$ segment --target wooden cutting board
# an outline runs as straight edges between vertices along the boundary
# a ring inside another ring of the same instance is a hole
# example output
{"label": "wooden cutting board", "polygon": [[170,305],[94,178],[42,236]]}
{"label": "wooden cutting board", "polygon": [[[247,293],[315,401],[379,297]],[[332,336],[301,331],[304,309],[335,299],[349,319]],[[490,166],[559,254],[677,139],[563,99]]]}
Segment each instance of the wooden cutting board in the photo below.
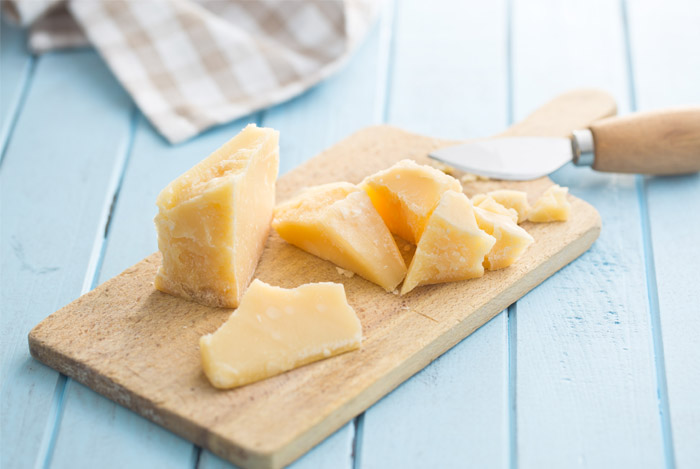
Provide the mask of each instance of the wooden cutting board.
{"label": "wooden cutting board", "polygon": [[[279,467],[290,463],[532,289],[588,249],[600,233],[601,221],[594,207],[572,196],[572,218],[565,223],[523,224],[536,240],[523,257],[510,268],[488,273],[480,279],[418,288],[405,297],[389,293],[357,276],[349,279],[339,274],[335,266],[285,243],[274,233],[270,236],[255,276],[270,284],[290,288],[308,282],[331,281],[344,283],[349,303],[354,307],[363,324],[364,340],[360,350],[317,362],[266,380],[229,391],[215,390],[201,371],[198,341],[201,335],[215,331],[230,315],[231,310],[206,307],[157,292],[152,282],[161,257],[155,253],[45,319],[28,334],[31,356],[128,408],[232,462],[243,467]],[[278,202],[288,198],[307,186],[342,180],[355,182],[406,157],[428,164],[427,152],[456,142],[416,135],[388,126],[375,126],[359,131],[278,180]],[[593,90],[580,90],[558,97],[501,135],[567,136],[573,130],[616,112],[614,100],[605,93]],[[468,196],[502,186],[528,191],[532,201],[552,183],[548,178],[525,182],[476,181],[463,184]],[[409,258],[413,250],[403,251]]]}

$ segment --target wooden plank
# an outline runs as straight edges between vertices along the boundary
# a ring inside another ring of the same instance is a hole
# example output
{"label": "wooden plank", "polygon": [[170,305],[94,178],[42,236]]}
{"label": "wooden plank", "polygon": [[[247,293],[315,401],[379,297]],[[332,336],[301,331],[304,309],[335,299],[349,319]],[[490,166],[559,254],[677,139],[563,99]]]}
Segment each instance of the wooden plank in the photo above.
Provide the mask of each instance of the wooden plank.
{"label": "wooden plank", "polygon": [[[668,406],[671,414],[662,416],[669,421],[667,460],[674,461],[680,469],[700,466],[700,404],[697,398],[700,393],[700,361],[690,357],[700,357],[700,317],[697,313],[700,303],[700,292],[694,279],[700,256],[697,241],[700,230],[700,177],[695,174],[681,177],[650,178],[643,181],[641,197],[648,207],[648,220],[652,231],[646,233],[647,259],[652,261],[649,277],[656,338],[663,341],[656,343],[655,355],[658,363],[665,366],[665,374],[658,373],[661,390],[667,389]],[[663,8],[650,1],[636,1],[628,3],[628,17],[631,45],[631,56],[636,87],[636,101],[640,111],[675,105],[700,105],[700,55],[683,53],[688,44],[700,44],[700,6],[697,2],[676,0],[664,3]]]}
{"label": "wooden plank", "polygon": [[33,69],[34,58],[29,54],[26,45],[26,36],[21,29],[6,22],[4,14],[0,14],[0,140],[0,161],[1,163],[9,136],[21,108],[22,99]]}
{"label": "wooden plank", "polygon": [[700,72],[700,54],[682,54],[688,44],[696,44],[700,35],[698,24],[700,17],[700,5],[694,0],[673,0],[664,3],[662,8],[652,0],[634,0],[628,2],[628,9],[632,59],[636,89],[637,107],[641,110],[648,110],[663,107],[683,105],[700,105],[700,87],[696,86]]}
{"label": "wooden plank", "polygon": [[[494,272],[480,279],[425,288],[406,297],[391,295],[356,276],[351,279],[339,276],[332,265],[288,245],[272,234],[255,276],[266,282],[286,287],[314,281],[343,280],[349,300],[363,321],[365,339],[361,350],[309,365],[267,380],[225,392],[214,390],[202,375],[196,343],[201,335],[217,328],[230,311],[202,306],[154,291],[151,280],[159,261],[158,255],[151,256],[40,323],[29,336],[33,356],[82,381],[94,389],[227,458],[247,466],[278,467],[293,460],[394,387],[435,358],[590,246],[598,232],[598,215],[592,207],[573,197],[571,202],[579,217],[565,224],[528,226],[531,233],[543,241],[532,246],[515,268]],[[278,180],[278,200],[283,200],[307,185],[336,180],[356,181],[407,156],[425,162],[429,151],[451,142],[415,135],[389,127],[373,127],[357,133]],[[610,112],[609,96],[586,92],[569,95],[547,105],[564,112],[532,115],[532,121],[545,116],[548,123],[537,126],[556,136]],[[509,185],[537,194],[551,183],[545,179]],[[494,184],[487,182],[473,190],[492,188]],[[578,104],[562,108],[562,100]]]}
{"label": "wooden plank", "polygon": [[74,380],[69,380],[64,395],[63,412],[56,438],[50,466],[54,468],[90,467],[112,468],[137,467],[160,468],[192,468],[197,452],[196,448],[189,442],[160,427],[98,394]]}
{"label": "wooden plank", "polygon": [[[353,467],[353,455],[352,451],[354,439],[354,424],[351,422],[342,427],[309,452],[289,466],[289,469],[314,469],[327,467],[332,468]],[[219,457],[207,450],[203,450],[197,468],[216,469],[225,469],[235,467],[229,462]]]}
{"label": "wooden plank", "polygon": [[[663,448],[658,415],[653,355],[644,271],[640,214],[633,176],[601,174],[568,166],[553,175],[554,181],[570,187],[572,193],[592,203],[599,209],[603,222],[601,237],[589,252],[517,303],[516,352],[517,464],[521,468],[586,466],[595,467],[658,467],[663,465]],[[551,93],[584,83],[602,87],[612,92],[624,112],[629,106],[621,12],[618,2],[597,1],[565,2],[538,1],[534,2],[515,2],[513,19],[514,103],[516,117],[528,112]]]}
{"label": "wooden plank", "polygon": [[698,317],[700,294],[693,275],[700,260],[700,250],[696,247],[700,226],[700,177],[695,174],[690,176],[657,178],[647,181],[648,206],[658,295],[658,310],[660,322],[660,334],[663,341],[663,356],[665,364],[665,383],[667,387],[671,429],[672,449],[677,468],[695,468],[700,462],[700,451],[698,437],[700,433],[700,405],[697,398],[700,392],[700,362],[689,357],[700,357],[698,341],[700,334],[700,321]]}
{"label": "wooden plank", "polygon": [[[251,121],[279,129],[281,133],[281,171],[290,169],[373,118],[375,84],[371,71],[377,69],[378,30],[375,30],[345,69],[297,99],[264,112],[265,117],[254,115],[209,131],[200,137],[177,146],[169,145],[143,118],[139,123],[130,162],[125,174],[122,189],[114,211],[99,282],[107,280],[157,249],[155,233],[152,220],[155,214],[155,198],[160,189],[177,176],[188,169]],[[57,438],[53,462],[57,466],[89,466],[109,464],[116,468],[143,465],[150,467],[171,467],[190,466],[194,449],[190,443],[77,383],[66,391],[62,429]],[[313,467],[320,461],[335,467],[349,466],[351,460],[353,425],[347,425],[297,463],[302,467]],[[205,450],[199,457],[198,468],[219,467],[228,464]],[[94,445],[95,440],[110,440],[110,445]],[[103,421],[110,421],[113,425],[103,425]]]}
{"label": "wooden plank", "polygon": [[507,333],[507,315],[501,313],[365,412],[359,458],[360,468],[384,468],[389,461],[400,467],[461,467],[465,464],[482,467],[481,462],[488,462],[487,467],[508,467],[507,369],[505,344]]}
{"label": "wooden plank", "polygon": [[3,438],[0,467],[27,467],[40,463],[49,448],[55,418],[60,412],[60,395],[64,381],[56,381],[59,374],[29,358],[26,337],[32,325],[79,295],[99,251],[105,221],[112,195],[106,192],[111,188],[123,162],[123,146],[129,135],[129,115],[132,103],[94,52],[74,52],[63,54],[48,54],[39,58],[33,83],[7,149],[0,175],[0,192],[3,205],[0,248],[2,267],[2,303],[0,352],[2,381],[0,425]]}
{"label": "wooden plank", "polygon": [[506,41],[506,2],[502,0],[487,2],[472,0],[457,2],[446,0],[427,2],[416,0],[400,1],[396,16],[394,50],[388,95],[387,122],[419,133],[454,139],[476,138],[494,134],[506,128],[509,124],[506,110],[508,97]]}
{"label": "wooden plank", "polygon": [[[360,467],[461,467],[467,460],[472,467],[506,467],[508,463],[508,424],[507,315],[499,314],[490,323],[462,342],[365,412],[357,458]],[[397,6],[392,66],[388,86],[388,106],[385,113],[390,122],[421,133],[456,138],[477,137],[496,133],[507,126],[506,2],[401,1]]]}

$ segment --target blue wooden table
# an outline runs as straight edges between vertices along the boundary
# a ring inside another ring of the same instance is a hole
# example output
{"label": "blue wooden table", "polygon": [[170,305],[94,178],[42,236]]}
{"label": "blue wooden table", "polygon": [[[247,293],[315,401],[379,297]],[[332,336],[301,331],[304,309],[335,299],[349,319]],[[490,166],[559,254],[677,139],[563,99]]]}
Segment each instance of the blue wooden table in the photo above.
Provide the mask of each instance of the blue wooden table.
{"label": "blue wooden table", "polygon": [[[343,71],[294,100],[218,128],[182,145],[171,146],[153,130],[95,52],[87,49],[33,56],[26,52],[23,32],[3,24],[0,92],[1,290],[1,467],[202,468],[228,467],[227,463],[29,358],[26,333],[41,319],[157,249],[153,220],[157,191],[251,121],[280,130],[282,174],[362,126],[386,122],[421,133],[457,139],[495,134],[557,93],[579,86],[603,87],[617,97],[620,113],[700,102],[700,3],[692,0],[583,0],[413,1],[386,2],[379,22]],[[300,459],[296,468],[471,467],[700,468],[700,292],[697,270],[700,260],[700,176],[651,178],[605,174],[565,166],[552,177],[598,208],[603,219],[603,232],[593,248]]]}

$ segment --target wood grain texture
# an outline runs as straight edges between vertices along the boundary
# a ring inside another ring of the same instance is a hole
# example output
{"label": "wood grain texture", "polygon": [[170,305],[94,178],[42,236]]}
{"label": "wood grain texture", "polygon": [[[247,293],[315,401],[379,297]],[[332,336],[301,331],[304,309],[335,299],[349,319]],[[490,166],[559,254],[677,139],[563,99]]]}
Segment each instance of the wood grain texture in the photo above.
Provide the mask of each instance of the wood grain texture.
{"label": "wood grain texture", "polygon": [[[315,363],[264,381],[227,392],[213,390],[200,370],[197,338],[216,329],[231,312],[186,302],[154,290],[151,282],[160,258],[156,253],[67,306],[38,325],[29,336],[33,356],[133,410],[232,461],[247,466],[278,466],[290,462],[492,317],[589,247],[598,235],[600,227],[597,212],[582,200],[572,199],[575,219],[563,224],[527,226],[535,239],[540,239],[515,266],[472,281],[423,288],[406,297],[394,296],[359,278],[341,279],[331,264],[307,254],[283,242],[276,234],[270,237],[256,274],[262,281],[287,288],[314,281],[343,280],[349,300],[362,320],[365,337],[362,350]],[[286,199],[305,186],[338,180],[359,182],[363,177],[406,157],[426,162],[428,152],[449,142],[411,134],[384,125],[362,130],[281,178],[278,183],[278,200]],[[573,109],[552,123],[552,132],[560,133],[601,116],[579,115]],[[533,199],[550,184],[546,178],[531,182],[508,184],[529,191]],[[496,182],[470,185],[466,192],[489,190]],[[608,98],[603,93],[599,113],[610,113]]]}
{"label": "wood grain texture", "polygon": [[[35,323],[82,293],[87,279],[88,289],[94,272],[95,248],[99,252],[111,196],[107,191],[113,185],[115,172],[119,172],[123,147],[129,133],[128,117],[131,111],[131,100],[112,77],[95,52],[73,52],[65,55],[46,55],[38,60],[33,81],[14,129],[0,172],[0,198],[2,205],[0,254],[1,274],[0,354],[2,383],[0,394],[0,432],[3,440],[0,452],[0,467],[28,467],[43,463],[59,409],[58,398],[64,383],[54,371],[40,365],[29,357],[25,336]],[[82,129],[92,139],[75,139],[75,129]]]}
{"label": "wood grain texture", "polygon": [[[644,268],[640,213],[634,176],[601,173],[568,165],[550,176],[555,182],[569,187],[571,193],[592,202],[600,212],[603,223],[602,235],[590,251],[518,302],[513,348],[515,353],[515,401],[517,433],[517,467],[524,469],[547,467],[663,467],[663,440],[660,432],[653,352]],[[621,113],[629,113],[629,82],[624,60],[625,48],[621,9],[619,2],[597,1],[556,2],[532,1],[515,1],[513,18],[514,104],[516,118],[530,112],[554,90],[590,83],[608,90],[617,99]]]}
{"label": "wood grain texture", "polygon": [[[666,375],[661,383],[666,385],[668,395],[670,440],[668,450],[678,469],[700,468],[700,355],[700,290],[697,285],[697,267],[700,263],[700,252],[697,241],[700,231],[700,176],[695,174],[678,177],[660,177],[646,178],[642,186],[648,209],[651,251],[645,254],[652,256],[655,270],[651,283],[656,292],[660,330],[653,331],[662,339]],[[700,44],[700,3],[690,0],[677,0],[665,2],[663,8],[659,8],[657,3],[649,0],[636,0],[629,3],[628,8],[632,61],[636,86],[636,101],[639,110],[644,111],[670,106],[700,105],[700,54],[684,54],[687,44]]]}
{"label": "wood grain texture", "polygon": [[600,171],[663,175],[692,173],[700,171],[700,106],[671,109],[665,109],[631,114],[626,116],[603,119],[590,126],[595,144],[595,157],[593,168]]}

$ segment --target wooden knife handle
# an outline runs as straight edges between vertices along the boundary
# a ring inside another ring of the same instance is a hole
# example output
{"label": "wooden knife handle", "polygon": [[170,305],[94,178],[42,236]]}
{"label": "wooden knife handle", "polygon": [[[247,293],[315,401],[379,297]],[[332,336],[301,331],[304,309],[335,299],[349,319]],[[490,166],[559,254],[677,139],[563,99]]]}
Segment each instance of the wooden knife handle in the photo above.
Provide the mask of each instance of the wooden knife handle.
{"label": "wooden knife handle", "polygon": [[595,170],[612,172],[655,174],[659,175],[688,173],[700,171],[700,107],[672,109],[632,114],[627,116],[602,119],[589,126],[593,136],[595,158],[592,166]]}

